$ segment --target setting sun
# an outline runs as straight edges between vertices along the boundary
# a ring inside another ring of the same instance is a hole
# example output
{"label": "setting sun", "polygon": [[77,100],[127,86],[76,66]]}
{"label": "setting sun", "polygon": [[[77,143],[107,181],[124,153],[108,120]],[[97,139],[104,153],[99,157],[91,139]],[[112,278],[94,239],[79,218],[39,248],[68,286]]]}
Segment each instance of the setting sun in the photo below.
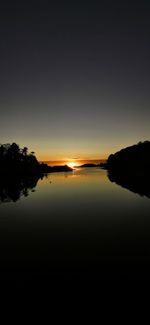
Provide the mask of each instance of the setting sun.
{"label": "setting sun", "polygon": [[74,163],[76,162],[71,162],[67,163],[68,166],[72,168],[74,168],[76,164]]}

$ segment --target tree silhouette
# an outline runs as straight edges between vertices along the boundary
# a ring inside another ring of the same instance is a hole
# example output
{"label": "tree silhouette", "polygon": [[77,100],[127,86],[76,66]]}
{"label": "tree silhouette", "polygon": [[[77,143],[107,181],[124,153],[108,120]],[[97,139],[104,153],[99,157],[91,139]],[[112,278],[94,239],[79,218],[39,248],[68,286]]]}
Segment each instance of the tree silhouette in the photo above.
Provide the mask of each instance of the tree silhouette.
{"label": "tree silhouette", "polygon": [[149,172],[150,160],[150,142],[148,141],[144,141],[132,146],[124,148],[114,154],[112,154],[108,157],[107,164],[107,168],[112,170],[113,169],[120,171],[118,170],[126,170],[126,172],[132,171],[132,173],[138,170],[138,171],[141,170]]}
{"label": "tree silhouette", "polygon": [[30,154],[28,154],[28,148],[26,147],[20,148],[19,145],[14,142],[11,144],[6,144],[0,145],[0,172],[4,170],[10,171],[21,172],[19,173],[37,172],[41,172],[40,164],[39,163],[34,155],[34,151]]}
{"label": "tree silhouette", "polygon": [[25,146],[22,150],[23,155],[26,156],[27,156],[28,152],[28,148],[26,147]]}
{"label": "tree silhouette", "polygon": [[72,169],[67,166],[59,166],[51,167],[46,164],[40,164],[35,156],[33,150],[32,152],[28,154],[28,148],[26,147],[20,148],[19,145],[14,142],[11,144],[1,144],[0,147],[0,175],[5,174],[6,175],[13,173],[16,175],[20,174],[22,175],[26,175],[30,174],[31,175],[35,174],[40,175],[40,177],[46,173],[54,172],[59,171],[71,171]]}

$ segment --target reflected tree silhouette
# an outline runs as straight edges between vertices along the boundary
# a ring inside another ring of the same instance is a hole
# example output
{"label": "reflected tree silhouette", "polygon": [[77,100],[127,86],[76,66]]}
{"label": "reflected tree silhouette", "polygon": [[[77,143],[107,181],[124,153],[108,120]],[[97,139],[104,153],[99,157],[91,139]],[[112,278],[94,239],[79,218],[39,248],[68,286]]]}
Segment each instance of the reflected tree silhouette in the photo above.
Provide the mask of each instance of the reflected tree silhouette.
{"label": "reflected tree silhouette", "polygon": [[41,177],[37,176],[23,177],[12,177],[14,176],[5,177],[7,176],[3,177],[1,175],[0,180],[0,203],[11,202],[15,202],[17,201],[23,196],[27,197],[30,193],[30,192],[34,192],[37,185],[38,181]]}
{"label": "reflected tree silhouette", "polygon": [[115,182],[116,184],[121,186],[141,196],[145,196],[149,198],[150,198],[150,173],[146,173],[143,171],[139,172],[131,173],[127,171],[121,172],[115,170],[111,171],[109,170],[107,175],[109,179],[111,182]]}

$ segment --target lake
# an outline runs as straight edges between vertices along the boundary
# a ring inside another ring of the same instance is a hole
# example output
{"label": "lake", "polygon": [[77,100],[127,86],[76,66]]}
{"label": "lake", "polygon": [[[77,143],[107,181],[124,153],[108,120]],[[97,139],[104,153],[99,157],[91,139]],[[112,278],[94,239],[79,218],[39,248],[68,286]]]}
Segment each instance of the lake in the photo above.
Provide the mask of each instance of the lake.
{"label": "lake", "polygon": [[150,255],[150,199],[146,196],[142,196],[114,183],[110,181],[105,170],[98,168],[79,168],[72,172],[64,173],[53,173],[28,185],[24,186],[19,185],[18,194],[13,196],[13,184],[11,183],[2,189],[0,195],[1,199],[0,210],[0,249],[1,271],[51,272],[55,273],[64,272],[99,272],[106,269],[110,271],[117,269],[127,272],[137,267],[143,269],[149,267]]}

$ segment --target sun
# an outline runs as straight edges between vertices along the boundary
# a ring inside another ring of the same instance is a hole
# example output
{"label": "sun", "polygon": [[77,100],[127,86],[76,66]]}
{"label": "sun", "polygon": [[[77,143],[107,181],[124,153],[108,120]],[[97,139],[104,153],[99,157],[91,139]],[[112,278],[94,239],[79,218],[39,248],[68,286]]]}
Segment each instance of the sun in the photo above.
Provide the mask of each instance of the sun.
{"label": "sun", "polygon": [[74,168],[76,164],[74,163],[76,162],[71,162],[67,163],[68,166],[72,168]]}

